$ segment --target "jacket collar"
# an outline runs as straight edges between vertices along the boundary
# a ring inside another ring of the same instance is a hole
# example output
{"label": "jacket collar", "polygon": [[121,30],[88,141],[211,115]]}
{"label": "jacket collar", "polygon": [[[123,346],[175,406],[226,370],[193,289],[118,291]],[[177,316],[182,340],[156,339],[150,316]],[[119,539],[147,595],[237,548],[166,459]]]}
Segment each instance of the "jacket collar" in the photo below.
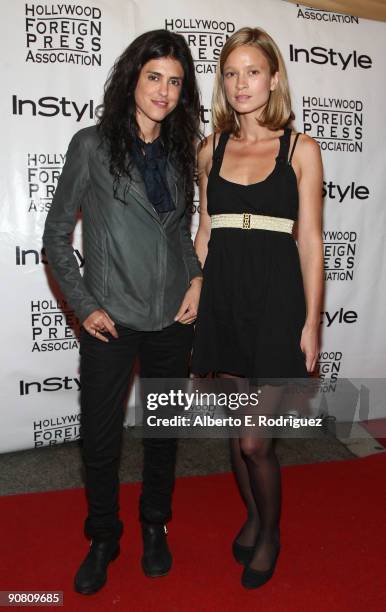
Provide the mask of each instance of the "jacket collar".
{"label": "jacket collar", "polygon": [[[127,203],[132,197],[157,220],[162,223],[171,217],[175,211],[172,211],[163,215],[162,220],[148,199],[144,182],[140,173],[136,166],[132,165],[130,169],[130,177],[125,177],[121,179],[117,187],[116,193],[118,198]],[[169,159],[168,161],[167,168],[167,180],[171,196],[177,209],[178,201],[178,197],[177,176],[174,168]]]}

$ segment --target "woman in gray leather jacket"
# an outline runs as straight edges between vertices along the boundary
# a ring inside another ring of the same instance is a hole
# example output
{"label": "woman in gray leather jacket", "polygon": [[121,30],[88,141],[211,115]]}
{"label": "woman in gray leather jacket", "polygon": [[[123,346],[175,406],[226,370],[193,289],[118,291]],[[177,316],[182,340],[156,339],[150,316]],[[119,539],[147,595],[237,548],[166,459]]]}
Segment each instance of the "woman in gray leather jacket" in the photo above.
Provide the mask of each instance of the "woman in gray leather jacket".
{"label": "woman in gray leather jacket", "polygon": [[[119,487],[118,472],[125,398],[134,361],[139,357],[141,377],[150,378],[180,378],[187,377],[193,331],[202,280],[202,271],[191,242],[188,212],[192,202],[196,143],[199,136],[199,97],[191,54],[183,37],[164,29],[143,34],[133,41],[116,62],[105,87],[104,110],[98,125],[80,130],[71,141],[51,209],[47,217],[43,239],[50,266],[66,299],[74,309],[82,325],[80,345],[81,363],[81,421],[88,507],[85,531],[91,542],[90,550],[75,576],[75,589],[81,593],[94,593],[105,584],[108,563],[118,556],[123,525],[119,518]],[[166,539],[166,522],[170,520],[176,451],[176,439],[146,438],[144,442],[144,465],[140,512],[144,549],[142,567],[147,576],[159,576],[168,573],[173,560]],[[82,212],[82,226],[85,264],[82,278],[70,242],[80,208]]]}

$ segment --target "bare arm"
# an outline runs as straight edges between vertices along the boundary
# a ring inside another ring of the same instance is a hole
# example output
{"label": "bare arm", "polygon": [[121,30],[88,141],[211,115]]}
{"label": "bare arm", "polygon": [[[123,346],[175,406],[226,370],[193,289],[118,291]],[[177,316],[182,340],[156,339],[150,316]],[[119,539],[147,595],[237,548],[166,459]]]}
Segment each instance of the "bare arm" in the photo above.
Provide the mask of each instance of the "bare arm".
{"label": "bare arm", "polygon": [[301,134],[294,156],[294,167],[298,177],[299,200],[298,245],[305,295],[307,312],[306,319],[302,334],[301,347],[306,357],[306,369],[311,372],[315,367],[319,346],[320,315],[323,297],[323,252],[322,229],[322,191],[323,169],[319,146],[313,139]]}
{"label": "bare arm", "polygon": [[208,250],[208,244],[211,232],[211,220],[207,210],[207,189],[208,177],[212,163],[213,141],[213,135],[210,135],[202,145],[198,154],[198,167],[199,189],[200,212],[199,225],[194,244],[197,254],[202,266],[204,266]]}
{"label": "bare arm", "polygon": [[[206,259],[211,228],[211,223],[210,218],[207,212],[206,199],[206,195],[207,181],[211,163],[212,155],[212,137],[210,136],[200,147],[198,155],[198,171],[199,185],[200,207],[200,219],[194,245],[197,255],[202,267],[203,267]],[[195,276],[191,281],[191,285],[184,297],[183,301],[177,314],[174,320],[187,324],[192,323],[196,318],[201,288],[202,277]]]}

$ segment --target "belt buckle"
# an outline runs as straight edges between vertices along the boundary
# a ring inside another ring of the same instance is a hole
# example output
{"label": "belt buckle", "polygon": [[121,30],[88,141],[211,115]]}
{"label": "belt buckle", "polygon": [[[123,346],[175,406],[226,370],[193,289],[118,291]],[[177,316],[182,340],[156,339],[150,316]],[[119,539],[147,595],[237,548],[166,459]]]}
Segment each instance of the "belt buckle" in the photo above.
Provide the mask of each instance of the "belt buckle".
{"label": "belt buckle", "polygon": [[243,213],[243,217],[242,228],[245,229],[250,229],[251,227],[251,215],[248,213]]}

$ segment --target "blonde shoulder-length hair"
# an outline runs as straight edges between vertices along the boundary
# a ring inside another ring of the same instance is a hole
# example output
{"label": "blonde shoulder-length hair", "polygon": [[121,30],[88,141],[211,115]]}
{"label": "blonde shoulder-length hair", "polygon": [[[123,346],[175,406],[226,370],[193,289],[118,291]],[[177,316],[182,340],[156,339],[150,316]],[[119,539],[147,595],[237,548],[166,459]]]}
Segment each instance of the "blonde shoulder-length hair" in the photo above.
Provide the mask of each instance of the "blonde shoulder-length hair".
{"label": "blonde shoulder-length hair", "polygon": [[225,93],[223,71],[226,60],[233,50],[243,45],[254,46],[263,52],[268,61],[271,77],[278,71],[279,77],[277,86],[270,94],[269,100],[259,119],[261,125],[273,130],[277,130],[290,125],[294,118],[292,110],[287,73],[282,55],[277,45],[267,32],[259,28],[253,28],[245,27],[235,32],[226,42],[221,52],[217,67],[212,103],[212,114],[213,128],[215,132],[230,132],[238,137],[240,130],[240,124],[238,115],[228,102]]}

